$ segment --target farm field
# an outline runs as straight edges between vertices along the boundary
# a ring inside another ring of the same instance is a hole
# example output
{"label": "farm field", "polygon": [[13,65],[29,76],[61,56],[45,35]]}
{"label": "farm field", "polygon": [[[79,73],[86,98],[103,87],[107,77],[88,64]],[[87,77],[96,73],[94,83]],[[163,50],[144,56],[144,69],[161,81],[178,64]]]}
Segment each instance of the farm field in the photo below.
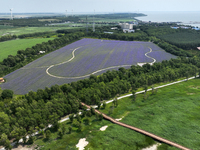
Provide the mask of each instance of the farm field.
{"label": "farm field", "polygon": [[[23,27],[17,28],[13,27],[13,28],[0,29],[0,36],[7,35],[5,34],[17,35],[26,34],[40,32],[47,32],[59,30],[64,29],[74,29],[74,27],[60,27],[56,26],[58,27]],[[81,27],[76,27],[77,29]]]}
{"label": "farm field", "polygon": [[176,58],[176,56],[167,53],[153,43],[149,42],[125,41],[106,40],[90,39],[83,39],[68,45],[60,49],[48,54],[17,70],[5,76],[7,82],[1,85],[2,89],[9,89],[13,90],[17,94],[25,94],[31,90],[35,91],[40,88],[44,88],[47,86],[49,87],[56,84],[61,85],[65,83],[69,83],[81,79],[88,77],[92,74],[99,75],[108,70],[117,69],[121,67],[130,68],[131,65],[137,65],[137,63],[151,63],[155,60],[144,55],[152,50],[155,56],[157,52],[162,54],[158,61],[167,60],[171,58]]}
{"label": "farm field", "polygon": [[[145,100],[143,100],[143,94],[138,94],[135,102],[132,101],[133,97],[129,97],[122,99],[118,100],[118,107],[114,108],[112,114],[110,111],[112,107],[112,103],[106,105],[106,109],[100,109],[100,111],[105,113],[114,118],[117,119],[121,118],[120,122],[123,122],[130,125],[140,128],[177,143],[194,150],[198,150],[200,146],[199,143],[200,138],[199,133],[200,129],[199,125],[200,121],[199,112],[200,103],[199,98],[200,86],[200,79],[194,79],[188,81],[162,88],[158,89],[157,93],[153,95],[148,91],[149,97]],[[139,147],[147,147],[147,145],[156,143],[153,140],[145,136],[134,131],[114,124],[106,120],[98,121],[92,116],[90,125],[85,125],[83,119],[83,128],[82,132],[77,132],[75,127],[71,134],[65,134],[62,139],[58,138],[57,132],[53,132],[52,138],[48,141],[46,141],[41,137],[34,143],[40,146],[45,146],[40,149],[45,150],[54,147],[54,149],[74,148],[78,142],[80,138],[85,138],[90,143],[84,148],[89,149],[130,149],[135,150]],[[162,149],[173,150],[178,150],[177,148],[169,146],[162,144],[158,150],[164,150]],[[104,131],[100,131],[99,129],[107,124],[108,128]],[[67,128],[72,124],[68,121],[63,123]]]}
{"label": "farm field", "polygon": [[0,42],[0,61],[3,61],[3,59],[7,58],[8,55],[12,55],[14,56],[16,55],[18,50],[25,50],[25,49],[33,46],[39,43],[46,42],[50,40],[52,40],[55,38],[39,38],[35,39],[20,39],[3,42]]}

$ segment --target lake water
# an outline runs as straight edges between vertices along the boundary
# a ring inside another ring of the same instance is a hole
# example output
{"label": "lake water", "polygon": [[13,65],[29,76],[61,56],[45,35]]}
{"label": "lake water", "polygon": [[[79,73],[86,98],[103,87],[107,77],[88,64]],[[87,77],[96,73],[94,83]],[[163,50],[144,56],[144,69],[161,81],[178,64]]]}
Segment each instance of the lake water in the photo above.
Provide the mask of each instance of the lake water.
{"label": "lake water", "polygon": [[187,25],[196,26],[200,27],[200,11],[192,12],[160,12],[156,11],[158,12],[139,12],[145,14],[148,16],[139,17],[135,17],[138,19],[142,21],[160,22],[181,22],[181,24]]}

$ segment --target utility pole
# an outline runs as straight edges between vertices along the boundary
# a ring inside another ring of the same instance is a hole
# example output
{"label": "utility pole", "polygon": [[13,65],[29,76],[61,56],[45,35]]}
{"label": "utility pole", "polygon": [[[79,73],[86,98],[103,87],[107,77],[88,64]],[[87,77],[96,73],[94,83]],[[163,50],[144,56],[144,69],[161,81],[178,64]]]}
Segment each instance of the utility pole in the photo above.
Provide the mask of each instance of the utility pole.
{"label": "utility pole", "polygon": [[95,26],[94,19],[95,11],[94,9],[93,21],[93,32],[95,32]]}

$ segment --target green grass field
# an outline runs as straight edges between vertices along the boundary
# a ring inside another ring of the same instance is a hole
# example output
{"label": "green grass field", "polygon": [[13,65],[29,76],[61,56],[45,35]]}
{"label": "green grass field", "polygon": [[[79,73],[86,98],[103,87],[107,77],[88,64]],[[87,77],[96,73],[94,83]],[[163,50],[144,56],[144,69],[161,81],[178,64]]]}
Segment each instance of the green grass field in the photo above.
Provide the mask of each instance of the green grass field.
{"label": "green grass field", "polygon": [[61,27],[55,26],[57,27],[53,27],[49,26],[51,27],[26,27],[14,28],[16,27],[10,28],[0,29],[0,36],[8,34],[15,35],[19,35],[32,33],[39,32],[47,32],[59,30],[64,29],[68,29],[81,28],[79,27]]}
{"label": "green grass field", "polygon": [[[199,128],[200,120],[200,115],[199,117],[200,107],[199,95],[200,89],[200,80],[198,79],[189,81],[163,88],[159,89],[155,95],[151,95],[151,92],[149,92],[149,96],[147,100],[143,100],[143,94],[137,95],[136,103],[131,102],[133,97],[126,98],[119,101],[119,107],[115,108],[113,112],[110,116],[114,118],[120,118],[125,116],[122,122],[140,128],[177,143],[190,148],[194,150],[198,150],[200,146],[200,135],[199,137],[200,131],[200,126]],[[108,110],[103,111],[108,114]],[[168,149],[177,149],[172,147]],[[109,104],[108,107],[109,107],[113,104]]]}
{"label": "green grass field", "polygon": [[[147,100],[143,100],[143,94],[137,95],[136,102],[132,102],[132,97],[125,98],[118,101],[119,106],[113,109],[111,114],[110,111],[113,103],[107,104],[107,105],[105,110],[101,109],[101,111],[109,115],[114,118],[124,118],[120,121],[125,123],[145,130],[172,141],[194,150],[198,150],[200,146],[200,135],[200,126],[199,128],[200,120],[200,114],[199,116],[200,108],[199,94],[200,90],[200,79],[195,79],[177,84],[160,89],[153,96],[150,91]],[[89,143],[85,149],[95,150],[98,149],[130,149],[135,150],[139,147],[140,148],[145,147],[150,144],[154,144],[156,142],[151,139],[141,134],[131,130],[114,124],[106,120],[100,121],[96,121],[95,116],[90,119],[92,120],[91,125],[84,125],[82,132],[77,132],[75,128],[71,134],[65,134],[62,139],[57,138],[57,134],[58,133],[54,132],[50,140],[46,141],[45,139],[40,136],[38,140],[36,140],[35,144],[42,146],[41,150],[52,149],[65,149],[69,148],[74,149],[80,138],[85,138]],[[162,150],[178,150],[177,148],[169,146],[163,144],[157,149]],[[105,125],[108,125],[108,128],[104,131],[99,131],[100,128]],[[71,125],[69,121],[64,123],[67,127]]]}
{"label": "green grass field", "polygon": [[31,47],[39,43],[46,42],[50,40],[52,40],[55,38],[38,38],[34,39],[20,39],[3,42],[0,42],[0,61],[3,61],[3,59],[7,58],[8,55],[13,55],[13,56],[17,54],[17,51],[22,49],[24,50],[29,47]]}

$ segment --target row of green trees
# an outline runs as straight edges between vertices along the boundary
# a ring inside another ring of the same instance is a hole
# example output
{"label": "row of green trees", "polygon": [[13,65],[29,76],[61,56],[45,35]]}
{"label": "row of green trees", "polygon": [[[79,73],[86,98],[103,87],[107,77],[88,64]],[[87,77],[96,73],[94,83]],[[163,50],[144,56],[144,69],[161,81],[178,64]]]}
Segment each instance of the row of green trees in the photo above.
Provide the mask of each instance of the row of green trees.
{"label": "row of green trees", "polygon": [[1,36],[0,38],[0,42],[11,40],[16,39],[18,37],[15,35],[4,35],[6,36]]}
{"label": "row of green trees", "polygon": [[137,31],[137,32],[133,34],[131,33],[115,33],[113,34],[103,33],[91,32],[87,34],[92,37],[105,38],[117,40],[132,41],[149,41],[149,37],[148,36],[145,32],[139,31]]}
{"label": "row of green trees", "polygon": [[23,39],[23,38],[36,37],[41,37],[54,35],[57,33],[55,32],[35,32],[37,33],[32,33],[26,34],[18,35],[18,38]]}

